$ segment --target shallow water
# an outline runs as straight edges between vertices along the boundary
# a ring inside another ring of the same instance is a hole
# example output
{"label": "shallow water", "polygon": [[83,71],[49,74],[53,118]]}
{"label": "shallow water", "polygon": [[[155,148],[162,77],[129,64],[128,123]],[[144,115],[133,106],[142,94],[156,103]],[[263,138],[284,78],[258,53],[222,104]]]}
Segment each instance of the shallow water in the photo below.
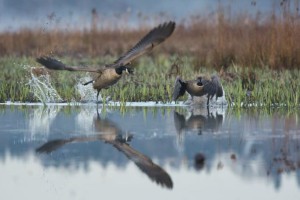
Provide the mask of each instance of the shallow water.
{"label": "shallow water", "polygon": [[187,107],[128,107],[124,108],[112,107],[97,110],[95,105],[79,106],[59,106],[53,105],[46,107],[34,105],[19,106],[13,105],[2,106],[0,108],[0,199],[115,199],[119,198],[142,199],[184,199],[299,199],[300,191],[300,132],[299,111],[289,112],[281,109],[265,112],[257,110],[245,110],[238,112],[221,109],[191,109]]}

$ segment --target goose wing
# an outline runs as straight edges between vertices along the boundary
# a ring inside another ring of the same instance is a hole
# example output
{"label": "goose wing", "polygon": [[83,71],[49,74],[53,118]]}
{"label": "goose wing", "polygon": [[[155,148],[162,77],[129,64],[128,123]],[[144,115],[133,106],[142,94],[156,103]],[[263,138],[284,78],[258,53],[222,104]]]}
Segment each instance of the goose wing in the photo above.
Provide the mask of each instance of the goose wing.
{"label": "goose wing", "polygon": [[198,77],[198,84],[203,86],[204,93],[212,96],[217,95],[215,96],[219,97],[223,96],[223,92],[221,84],[217,75],[213,75],[210,79],[207,79],[202,77]]}
{"label": "goose wing", "polygon": [[173,32],[175,28],[175,22],[170,21],[170,22],[162,24],[154,28],[146,35],[134,46],[127,52],[117,59],[113,64],[107,66],[109,67],[113,67],[124,66],[128,64],[133,60],[142,55],[151,51],[154,47],[158,45],[167,39]]}
{"label": "goose wing", "polygon": [[117,140],[113,140],[115,141],[106,141],[106,142],[111,144],[112,145],[117,149],[123,153],[138,166],[138,168],[148,176],[151,180],[156,182],[157,184],[161,185],[170,189],[173,188],[173,184],[172,180],[170,176],[164,169],[152,162],[152,160],[138,151],[129,146],[127,143],[121,142]]}
{"label": "goose wing", "polygon": [[219,78],[217,75],[214,75],[211,77],[212,81],[216,87],[216,96],[218,97],[222,97],[223,95],[223,88]]}
{"label": "goose wing", "polygon": [[222,86],[220,82],[219,77],[217,75],[213,75],[212,77],[211,75],[211,80],[203,80],[203,83],[205,92],[206,92],[211,95],[216,95],[216,97],[220,97],[223,96],[223,91]]}
{"label": "goose wing", "polygon": [[58,60],[47,56],[43,56],[36,59],[36,61],[44,66],[49,69],[54,70],[59,70],[76,71],[94,72],[101,72],[101,69],[97,68],[87,67],[69,66],[65,65],[65,64]]}
{"label": "goose wing", "polygon": [[44,144],[36,149],[36,152],[39,153],[44,153],[48,154],[54,151],[55,151],[65,145],[70,143],[77,142],[81,142],[94,141],[98,139],[98,137],[72,137],[74,138],[64,139],[58,139],[49,141]]}
{"label": "goose wing", "polygon": [[184,82],[179,78],[181,77],[177,77],[175,81],[174,89],[172,95],[172,100],[174,101],[178,99],[179,97],[184,95],[186,90],[186,86],[185,82]]}

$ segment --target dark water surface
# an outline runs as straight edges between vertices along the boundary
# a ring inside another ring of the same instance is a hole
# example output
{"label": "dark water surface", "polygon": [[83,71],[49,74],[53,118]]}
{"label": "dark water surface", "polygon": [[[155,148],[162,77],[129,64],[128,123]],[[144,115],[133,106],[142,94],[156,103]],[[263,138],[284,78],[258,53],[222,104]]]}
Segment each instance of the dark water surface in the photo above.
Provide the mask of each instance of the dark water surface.
{"label": "dark water surface", "polygon": [[141,107],[121,109],[119,107],[111,108],[97,112],[95,105],[77,107],[73,106],[0,106],[0,199],[145,199],[294,199],[300,199],[300,132],[299,111],[288,112],[282,109],[265,112],[257,110],[245,110],[238,112],[221,109],[214,110],[200,109],[191,109],[183,107]]}

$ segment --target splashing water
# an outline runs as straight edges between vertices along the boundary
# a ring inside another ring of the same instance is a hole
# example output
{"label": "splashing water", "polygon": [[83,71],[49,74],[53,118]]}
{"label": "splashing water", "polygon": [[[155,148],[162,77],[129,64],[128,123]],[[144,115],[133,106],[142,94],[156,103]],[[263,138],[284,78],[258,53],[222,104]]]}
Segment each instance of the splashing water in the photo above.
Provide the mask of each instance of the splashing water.
{"label": "splashing water", "polygon": [[51,84],[51,82],[49,74],[46,72],[42,74],[36,74],[33,72],[37,69],[35,67],[31,67],[30,70],[31,78],[28,83],[29,87],[30,85],[30,90],[34,95],[34,96],[42,102],[45,103],[56,102],[60,102],[63,100],[62,99],[55,89]]}
{"label": "splashing water", "polygon": [[[76,89],[80,96],[80,101],[83,102],[91,102],[96,100],[96,90],[94,90],[92,84],[84,85],[82,84],[85,83],[92,80],[93,79],[89,76],[86,76],[81,78],[76,86]],[[99,100],[102,101],[102,98],[100,93],[99,98]]]}

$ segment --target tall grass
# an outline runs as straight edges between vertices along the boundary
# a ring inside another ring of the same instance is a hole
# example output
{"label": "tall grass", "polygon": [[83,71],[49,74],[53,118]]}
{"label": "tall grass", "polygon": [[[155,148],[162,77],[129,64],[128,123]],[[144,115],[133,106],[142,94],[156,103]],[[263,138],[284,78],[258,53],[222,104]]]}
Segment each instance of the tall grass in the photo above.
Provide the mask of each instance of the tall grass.
{"label": "tall grass", "polygon": [[[172,36],[152,53],[137,60],[132,65],[136,66],[135,75],[122,78],[116,85],[106,90],[101,91],[102,96],[109,97],[114,101],[157,101],[168,102],[171,98],[175,78],[178,74],[184,79],[194,79],[197,74],[209,74],[216,73],[220,75],[227,97],[230,106],[241,107],[261,106],[268,107],[284,106],[291,107],[299,106],[300,100],[300,89],[299,85],[300,75],[300,21],[299,8],[291,6],[291,1],[299,4],[299,0],[282,1],[281,11],[263,15],[259,13],[255,15],[249,14],[239,14],[233,15],[226,9],[220,5],[216,12],[208,16],[194,16],[181,23],[177,22],[176,30]],[[152,27],[142,26],[138,29],[97,29],[94,20],[91,29],[69,31],[57,29],[46,31],[42,29],[22,29],[15,32],[0,32],[0,101],[37,101],[27,85],[30,78],[30,71],[28,67],[38,66],[34,59],[38,56],[49,54],[62,59],[66,64],[88,66],[86,65],[100,66],[112,62],[134,45]],[[80,101],[80,96],[76,91],[75,86],[86,73],[73,73],[61,72],[50,72],[52,83],[64,101]],[[186,95],[181,100],[187,99]]]}
{"label": "tall grass", "polygon": [[[216,12],[210,15],[202,16],[194,16],[182,22],[177,22],[177,27],[175,33],[161,46],[156,50],[154,54],[179,55],[189,55],[194,57],[194,67],[214,67],[218,69],[222,66],[225,68],[233,64],[243,67],[268,67],[272,69],[293,68],[299,68],[300,64],[300,20],[299,7],[295,6],[299,0],[282,1],[281,9],[267,14],[233,14],[221,4]],[[34,57],[46,54],[53,54],[56,56],[68,56],[81,58],[85,57],[92,58],[108,56],[116,57],[128,50],[133,45],[151,28],[144,26],[137,30],[127,29],[97,29],[93,18],[91,29],[66,31],[66,30],[55,29],[51,31],[45,31],[42,29],[24,29],[14,32],[0,32],[0,56],[30,56]]]}
{"label": "tall grass", "polygon": [[[217,71],[212,69],[202,68],[196,70],[192,67],[194,60],[189,57],[168,57],[161,55],[153,58],[144,56],[136,63],[135,74],[122,77],[118,83],[106,90],[102,90],[101,94],[104,98],[109,97],[114,101],[126,102],[131,101],[155,101],[170,102],[175,79],[179,75],[185,80],[193,79],[198,75],[204,75],[219,74],[226,93],[226,98],[230,105],[238,108],[255,106],[268,107],[286,106],[287,107],[299,107],[300,97],[300,86],[299,88],[300,72],[298,69],[277,71],[266,68],[261,69],[259,68],[244,68],[237,66],[232,66],[227,69],[227,74],[234,74],[235,77],[231,80],[221,74]],[[0,102],[9,100],[14,101],[28,101],[33,102],[38,100],[34,96],[30,91],[28,83],[31,78],[31,74],[30,66],[35,66],[35,60],[26,58],[0,58],[0,62],[3,66],[0,76]],[[80,97],[75,88],[81,78],[87,75],[86,73],[74,72],[49,71],[52,83],[63,100],[68,102],[73,101],[80,101]],[[61,58],[64,63],[79,65],[81,62],[84,66],[86,62],[97,63],[97,60],[87,60],[83,61],[80,59],[70,60],[70,58]],[[255,80],[248,76],[248,74],[254,74]],[[184,100],[188,97],[186,95],[179,100]],[[247,94],[247,90],[251,90],[251,92]],[[113,58],[105,58],[109,60]],[[96,91],[95,96],[94,101],[96,98]]]}

